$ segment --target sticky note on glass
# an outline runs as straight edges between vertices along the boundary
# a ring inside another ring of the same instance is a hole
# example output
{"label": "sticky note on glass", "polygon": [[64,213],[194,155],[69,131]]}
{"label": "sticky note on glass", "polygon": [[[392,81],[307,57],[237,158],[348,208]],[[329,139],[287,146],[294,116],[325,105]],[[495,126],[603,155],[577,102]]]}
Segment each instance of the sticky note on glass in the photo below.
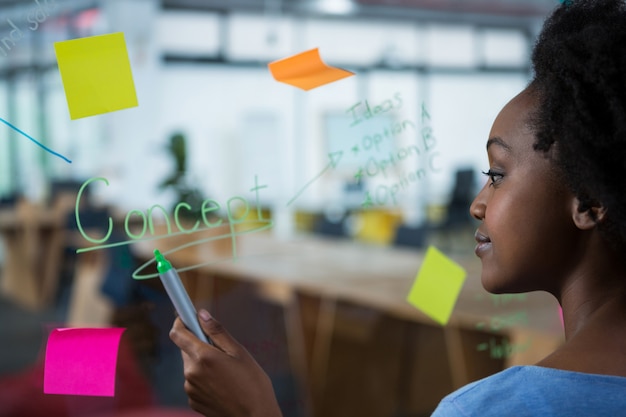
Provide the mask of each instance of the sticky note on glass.
{"label": "sticky note on glass", "polygon": [[432,246],[427,249],[421,268],[418,273],[407,298],[408,302],[442,325],[447,324],[465,279],[466,275],[465,270]]}
{"label": "sticky note on glass", "polygon": [[49,337],[46,350],[44,374],[44,393],[51,394],[85,395],[92,396],[114,396],[115,390],[115,379],[118,350],[123,328],[59,328],[53,330]]}
{"label": "sticky note on glass", "polygon": [[138,106],[134,83],[129,59],[123,32],[76,39],[53,43],[68,105],[70,116],[72,120]]}
{"label": "sticky note on glass", "polygon": [[306,91],[354,75],[354,73],[346,70],[326,65],[322,60],[319,53],[319,49],[315,48],[268,64],[269,69],[272,75],[276,80],[302,89]]}

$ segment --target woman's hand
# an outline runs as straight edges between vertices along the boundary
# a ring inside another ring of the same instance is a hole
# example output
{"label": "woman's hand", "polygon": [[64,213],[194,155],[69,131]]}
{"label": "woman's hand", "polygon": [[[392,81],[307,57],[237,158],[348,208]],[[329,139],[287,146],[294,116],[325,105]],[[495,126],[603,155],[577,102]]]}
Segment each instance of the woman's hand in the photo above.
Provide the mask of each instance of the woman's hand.
{"label": "woman's hand", "polygon": [[185,388],[191,408],[207,417],[281,417],[281,412],[275,397],[270,379],[246,349],[242,346],[205,310],[199,310],[199,321],[204,332],[214,342],[213,346],[202,342],[185,327],[180,318],[176,319],[170,333],[170,338],[181,349],[184,364]]}

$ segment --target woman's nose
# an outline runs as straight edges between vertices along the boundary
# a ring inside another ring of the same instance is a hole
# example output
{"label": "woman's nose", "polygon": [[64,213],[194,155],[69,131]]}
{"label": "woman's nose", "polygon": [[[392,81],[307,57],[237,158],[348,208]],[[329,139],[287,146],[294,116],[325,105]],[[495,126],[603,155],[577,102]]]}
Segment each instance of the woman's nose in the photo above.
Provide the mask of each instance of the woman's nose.
{"label": "woman's nose", "polygon": [[484,218],[486,207],[486,191],[488,187],[489,182],[487,181],[486,183],[480,191],[476,196],[470,206],[469,210],[471,216],[480,221],[482,221]]}

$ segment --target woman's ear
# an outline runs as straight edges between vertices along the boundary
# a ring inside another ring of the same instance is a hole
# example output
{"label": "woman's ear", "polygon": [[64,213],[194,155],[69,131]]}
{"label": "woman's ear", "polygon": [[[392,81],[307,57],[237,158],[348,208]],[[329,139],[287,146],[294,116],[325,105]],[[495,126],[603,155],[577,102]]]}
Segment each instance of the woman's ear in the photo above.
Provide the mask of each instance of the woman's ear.
{"label": "woman's ear", "polygon": [[590,230],[602,222],[603,222],[606,216],[606,209],[598,201],[592,200],[582,201],[575,197],[572,201],[572,214],[575,225],[582,230]]}

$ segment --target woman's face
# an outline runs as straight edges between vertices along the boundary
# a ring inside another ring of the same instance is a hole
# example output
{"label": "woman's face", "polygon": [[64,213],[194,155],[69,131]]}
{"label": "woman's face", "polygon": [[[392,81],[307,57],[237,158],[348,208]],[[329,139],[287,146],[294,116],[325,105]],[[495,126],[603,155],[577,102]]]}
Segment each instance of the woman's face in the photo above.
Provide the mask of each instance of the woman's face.
{"label": "woman's face", "polygon": [[533,150],[534,134],[527,125],[528,117],[536,104],[536,99],[525,89],[504,107],[494,122],[487,144],[490,177],[471,205],[470,213],[481,222],[476,232],[476,253],[482,261],[482,283],[486,290],[495,293],[547,290],[554,293],[574,260],[576,240],[576,229],[571,216],[573,196],[560,181],[552,168],[550,159],[543,153]]}

